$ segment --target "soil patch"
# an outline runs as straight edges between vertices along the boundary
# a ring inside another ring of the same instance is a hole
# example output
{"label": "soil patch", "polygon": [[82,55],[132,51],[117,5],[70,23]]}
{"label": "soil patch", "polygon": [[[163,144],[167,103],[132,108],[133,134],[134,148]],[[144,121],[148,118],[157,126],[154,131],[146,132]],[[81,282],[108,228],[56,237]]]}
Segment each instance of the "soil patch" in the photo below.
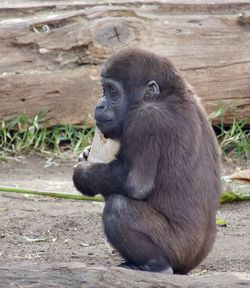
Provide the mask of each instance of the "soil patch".
{"label": "soil patch", "polygon": [[[106,241],[102,228],[102,217],[103,203],[57,199],[0,192],[0,252],[1,266],[17,264],[23,262],[30,264],[58,263],[75,261],[94,266],[114,266],[120,262],[121,258]],[[218,234],[213,250],[204,262],[190,274],[208,274],[227,271],[250,273],[250,202],[221,205],[217,218],[223,218],[228,223],[228,227],[218,227]],[[71,193],[76,193],[71,181],[73,162],[61,162],[49,160],[33,156],[27,156],[16,160],[12,159],[6,162],[1,162],[0,173],[0,185],[24,187],[24,188]]]}

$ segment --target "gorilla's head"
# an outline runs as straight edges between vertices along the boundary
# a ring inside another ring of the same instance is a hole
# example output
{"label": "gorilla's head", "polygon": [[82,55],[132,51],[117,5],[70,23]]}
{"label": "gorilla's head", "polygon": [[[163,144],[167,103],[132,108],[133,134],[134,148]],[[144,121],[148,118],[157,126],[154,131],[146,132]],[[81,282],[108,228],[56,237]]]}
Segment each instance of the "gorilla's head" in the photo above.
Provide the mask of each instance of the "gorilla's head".
{"label": "gorilla's head", "polygon": [[128,112],[137,102],[146,98],[157,97],[163,92],[169,91],[168,93],[179,87],[183,86],[182,80],[171,63],[164,58],[157,57],[154,54],[136,49],[126,49],[114,55],[105,63],[101,74],[102,78],[103,95],[97,104],[95,113],[96,123],[106,138],[119,139],[122,133],[124,121]]}

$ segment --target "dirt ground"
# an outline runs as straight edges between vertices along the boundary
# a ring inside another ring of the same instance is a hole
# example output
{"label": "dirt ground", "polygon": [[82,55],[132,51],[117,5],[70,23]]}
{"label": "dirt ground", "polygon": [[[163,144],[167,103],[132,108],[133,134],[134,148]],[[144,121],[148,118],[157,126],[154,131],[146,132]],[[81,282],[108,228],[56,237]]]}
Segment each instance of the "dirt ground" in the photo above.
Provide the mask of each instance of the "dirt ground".
{"label": "dirt ground", "polygon": [[[0,260],[1,266],[22,262],[31,263],[48,263],[77,261],[96,266],[112,266],[118,264],[121,260],[119,256],[106,241],[102,230],[101,219],[103,203],[57,199],[11,193],[0,193]],[[209,274],[215,272],[229,271],[250,273],[250,202],[221,205],[217,218],[224,218],[229,225],[225,227],[218,227],[217,239],[212,252],[202,264],[190,274]],[[71,180],[73,162],[64,163],[53,160],[48,160],[34,156],[26,156],[0,163],[0,186],[11,186],[48,191],[76,193]],[[235,167],[224,168],[224,172],[234,171]]]}

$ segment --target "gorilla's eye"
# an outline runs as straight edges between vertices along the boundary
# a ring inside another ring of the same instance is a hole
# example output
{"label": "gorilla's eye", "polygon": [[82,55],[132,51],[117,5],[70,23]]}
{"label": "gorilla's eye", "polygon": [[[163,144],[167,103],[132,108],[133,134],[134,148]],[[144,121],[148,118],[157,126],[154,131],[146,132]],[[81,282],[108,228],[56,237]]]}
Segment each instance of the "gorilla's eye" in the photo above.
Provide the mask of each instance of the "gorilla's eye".
{"label": "gorilla's eye", "polygon": [[103,94],[106,95],[107,95],[107,94],[111,96],[114,95],[118,94],[118,90],[113,86],[111,85],[107,85],[109,86],[103,86]]}
{"label": "gorilla's eye", "polygon": [[116,88],[113,86],[111,85],[107,88],[109,88],[109,92],[113,95],[117,94],[118,92]]}
{"label": "gorilla's eye", "polygon": [[108,90],[109,93],[108,93],[111,99],[111,100],[116,101],[118,100],[119,96],[119,90],[115,87],[113,85],[109,85]]}
{"label": "gorilla's eye", "polygon": [[116,89],[112,87],[110,90],[110,91],[112,94],[116,94],[117,92],[117,90]]}

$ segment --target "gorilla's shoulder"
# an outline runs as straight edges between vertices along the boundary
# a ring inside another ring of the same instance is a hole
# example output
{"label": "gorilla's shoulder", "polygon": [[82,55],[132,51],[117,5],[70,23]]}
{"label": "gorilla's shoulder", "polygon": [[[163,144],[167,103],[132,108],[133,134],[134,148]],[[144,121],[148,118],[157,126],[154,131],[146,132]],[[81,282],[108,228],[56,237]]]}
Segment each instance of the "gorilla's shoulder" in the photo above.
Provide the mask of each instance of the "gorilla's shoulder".
{"label": "gorilla's shoulder", "polygon": [[138,134],[136,135],[147,133],[144,131],[149,131],[147,132],[148,134],[151,130],[151,133],[157,133],[158,130],[165,129],[162,127],[166,126],[166,115],[165,110],[159,103],[151,102],[141,102],[141,104],[131,110],[125,122],[126,131],[132,134]]}

